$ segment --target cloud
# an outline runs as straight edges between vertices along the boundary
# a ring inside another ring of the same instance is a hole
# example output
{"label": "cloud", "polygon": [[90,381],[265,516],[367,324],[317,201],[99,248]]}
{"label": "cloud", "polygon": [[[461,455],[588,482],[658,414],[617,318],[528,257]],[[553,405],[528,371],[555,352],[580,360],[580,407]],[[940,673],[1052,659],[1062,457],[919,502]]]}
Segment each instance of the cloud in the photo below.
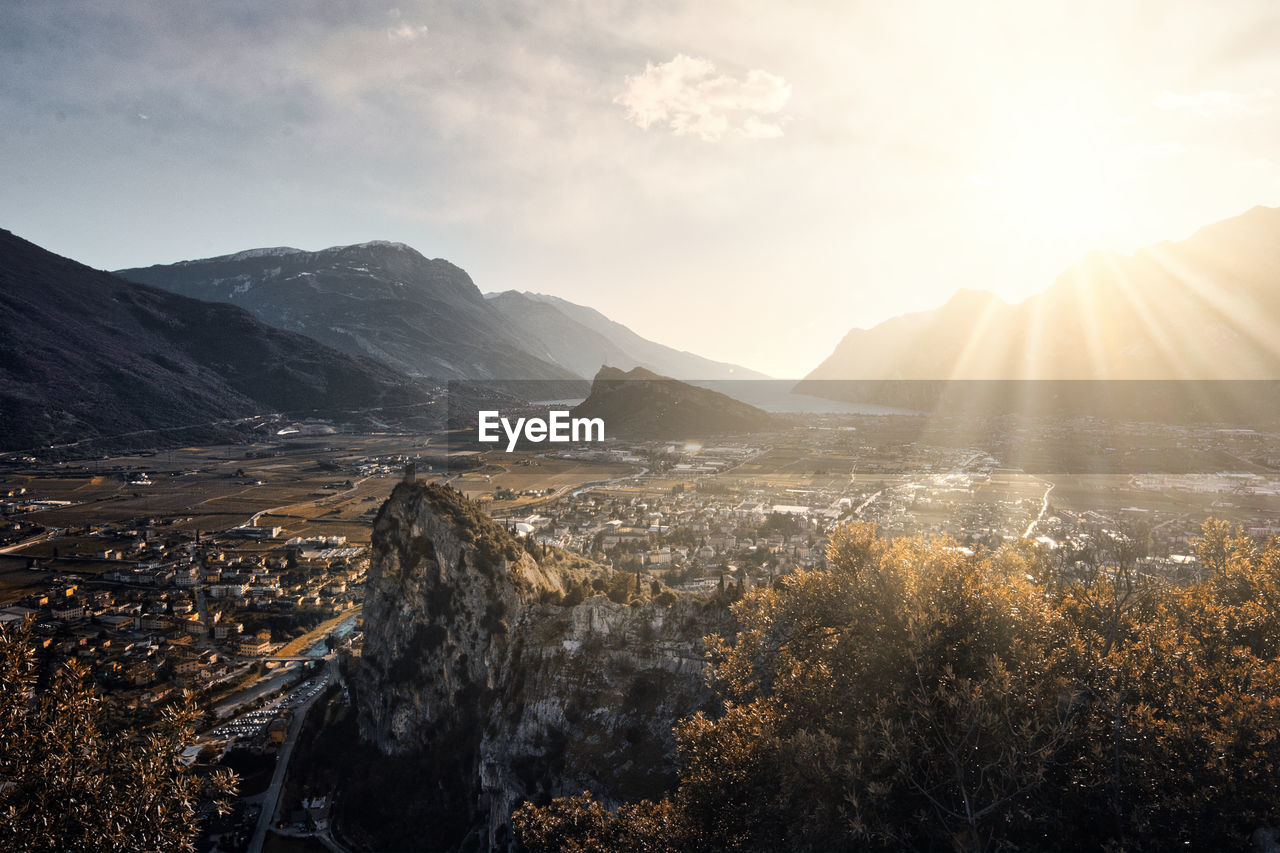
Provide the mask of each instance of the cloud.
{"label": "cloud", "polygon": [[743,123],[741,130],[743,134],[749,138],[763,139],[780,137],[784,134],[780,124],[763,121],[755,116],[749,116]]}
{"label": "cloud", "polygon": [[773,138],[783,135],[779,113],[791,97],[791,87],[784,78],[759,69],[750,70],[741,80],[718,73],[710,60],[682,55],[660,65],[648,64],[642,74],[626,77],[626,90],[613,100],[627,109],[627,118],[643,129],[665,125],[676,135],[692,135],[707,141],[716,141],[730,133],[756,139]]}
{"label": "cloud", "polygon": [[1165,89],[1152,102],[1154,106],[1163,110],[1189,111],[1200,117],[1230,116],[1235,117],[1261,116],[1271,111],[1274,105],[1275,93],[1269,90],[1260,90],[1252,92],[1238,92],[1219,90],[1210,90],[1188,93],[1176,93]]}
{"label": "cloud", "polygon": [[[407,43],[427,38],[430,29],[425,25],[415,26],[402,20],[397,26],[387,28],[387,38],[394,43]],[[393,11],[398,13],[398,9]]]}

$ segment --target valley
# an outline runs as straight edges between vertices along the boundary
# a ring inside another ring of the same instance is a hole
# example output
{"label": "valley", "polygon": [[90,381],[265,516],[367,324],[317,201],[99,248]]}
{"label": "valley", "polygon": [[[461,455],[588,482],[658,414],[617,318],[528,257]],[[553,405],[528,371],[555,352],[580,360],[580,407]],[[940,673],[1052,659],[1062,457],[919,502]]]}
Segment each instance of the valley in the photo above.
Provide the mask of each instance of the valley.
{"label": "valley", "polygon": [[[825,565],[828,534],[845,521],[873,521],[883,537],[944,536],[967,552],[1027,539],[1067,562],[1082,559],[1112,536],[1133,540],[1143,572],[1177,581],[1202,571],[1190,544],[1208,517],[1224,518],[1262,539],[1275,533],[1280,510],[1280,432],[1151,426],[1085,420],[1073,423],[830,414],[778,416],[771,431],[678,441],[614,439],[547,452],[462,449],[453,434],[357,434],[308,428],[250,444],[176,448],[73,461],[11,457],[0,469],[0,506],[7,519],[0,562],[0,620],[34,619],[46,666],[71,657],[91,665],[103,694],[123,711],[145,721],[191,688],[212,716],[257,721],[210,728],[194,746],[213,756],[257,755],[274,760],[273,719],[291,720],[291,705],[275,698],[310,678],[324,656],[333,662],[316,712],[309,701],[297,713],[338,721],[350,712],[352,668],[365,642],[362,628],[342,618],[356,615],[367,628],[366,578],[375,552],[374,519],[412,467],[416,481],[443,483],[533,550],[550,549],[598,567],[596,595],[612,595],[609,577],[635,578],[627,584],[711,601]],[[273,817],[249,794],[229,819],[210,824],[209,850],[249,837],[254,823],[285,834],[342,837],[343,797],[311,756],[289,776]],[[684,643],[711,631],[721,616],[691,622]],[[319,796],[327,805],[300,821],[288,816]],[[519,784],[502,795],[504,803],[529,795]],[[284,661],[301,653],[318,664]]]}

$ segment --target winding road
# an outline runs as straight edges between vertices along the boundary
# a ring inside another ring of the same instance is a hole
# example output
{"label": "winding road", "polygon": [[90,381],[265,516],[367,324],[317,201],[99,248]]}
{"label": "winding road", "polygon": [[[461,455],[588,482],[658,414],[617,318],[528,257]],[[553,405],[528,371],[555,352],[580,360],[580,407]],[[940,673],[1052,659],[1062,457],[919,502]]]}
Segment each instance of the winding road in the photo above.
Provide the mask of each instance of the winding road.
{"label": "winding road", "polygon": [[1044,480],[1038,480],[1046,486],[1042,501],[1041,508],[1036,518],[1031,521],[1022,535],[1022,539],[1030,538],[1035,528],[1043,518],[1047,511],[1049,504],[1049,496],[1056,485]]}

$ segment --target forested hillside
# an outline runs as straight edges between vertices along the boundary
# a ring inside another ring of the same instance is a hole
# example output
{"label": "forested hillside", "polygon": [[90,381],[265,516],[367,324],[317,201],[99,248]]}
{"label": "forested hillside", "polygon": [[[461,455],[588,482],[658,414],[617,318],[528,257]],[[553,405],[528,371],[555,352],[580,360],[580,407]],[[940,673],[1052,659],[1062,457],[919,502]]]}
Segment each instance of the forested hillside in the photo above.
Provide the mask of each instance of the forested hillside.
{"label": "forested hillside", "polygon": [[711,638],[716,686],[726,705],[722,715],[689,717],[676,728],[683,770],[677,787],[659,800],[628,804],[612,813],[588,794],[521,808],[513,823],[529,850],[683,851],[704,850],[1104,850],[1242,849],[1252,831],[1276,822],[1280,714],[1280,636],[1280,543],[1259,544],[1211,520],[1198,543],[1203,579],[1181,585],[1146,578],[1135,569],[1142,543],[1116,535],[1108,548],[1088,554],[1038,551],[1022,544],[971,556],[947,541],[878,539],[870,525],[846,527],[832,538],[830,571],[802,571],[735,604],[742,629],[735,639]]}

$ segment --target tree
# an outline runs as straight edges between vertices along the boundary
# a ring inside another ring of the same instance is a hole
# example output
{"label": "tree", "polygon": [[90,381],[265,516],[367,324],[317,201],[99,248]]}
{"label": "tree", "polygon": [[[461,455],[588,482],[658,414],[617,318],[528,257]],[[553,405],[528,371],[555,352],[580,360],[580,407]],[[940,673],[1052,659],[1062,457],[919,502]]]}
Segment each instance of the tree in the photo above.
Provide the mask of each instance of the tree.
{"label": "tree", "polygon": [[75,661],[59,667],[46,691],[34,697],[38,670],[28,627],[0,626],[0,849],[34,851],[191,850],[198,830],[197,808],[207,800],[224,813],[235,784],[235,775],[225,770],[201,775],[179,762],[179,751],[193,740],[197,713],[191,701],[163,711],[159,725],[145,732],[109,732],[104,729],[104,701],[92,692],[87,671]]}
{"label": "tree", "polygon": [[665,797],[608,812],[588,796],[522,806],[512,818],[518,835],[530,849],[627,850],[1142,850],[1243,846],[1251,830],[1274,817],[1273,770],[1280,762],[1280,646],[1274,628],[1280,618],[1280,543],[1258,551],[1246,538],[1210,524],[1198,546],[1210,577],[1185,587],[1152,584],[1137,575],[1128,542],[1100,549],[1094,569],[1071,581],[1055,571],[1044,551],[1024,545],[967,555],[950,540],[878,539],[871,525],[851,525],[832,534],[828,570],[801,571],[750,593],[733,606],[740,628],[735,638],[707,638],[722,711],[690,717],[677,727],[681,780]]}
{"label": "tree", "polygon": [[566,607],[572,607],[576,606],[584,601],[586,596],[585,588],[581,582],[570,582],[561,604]]}

